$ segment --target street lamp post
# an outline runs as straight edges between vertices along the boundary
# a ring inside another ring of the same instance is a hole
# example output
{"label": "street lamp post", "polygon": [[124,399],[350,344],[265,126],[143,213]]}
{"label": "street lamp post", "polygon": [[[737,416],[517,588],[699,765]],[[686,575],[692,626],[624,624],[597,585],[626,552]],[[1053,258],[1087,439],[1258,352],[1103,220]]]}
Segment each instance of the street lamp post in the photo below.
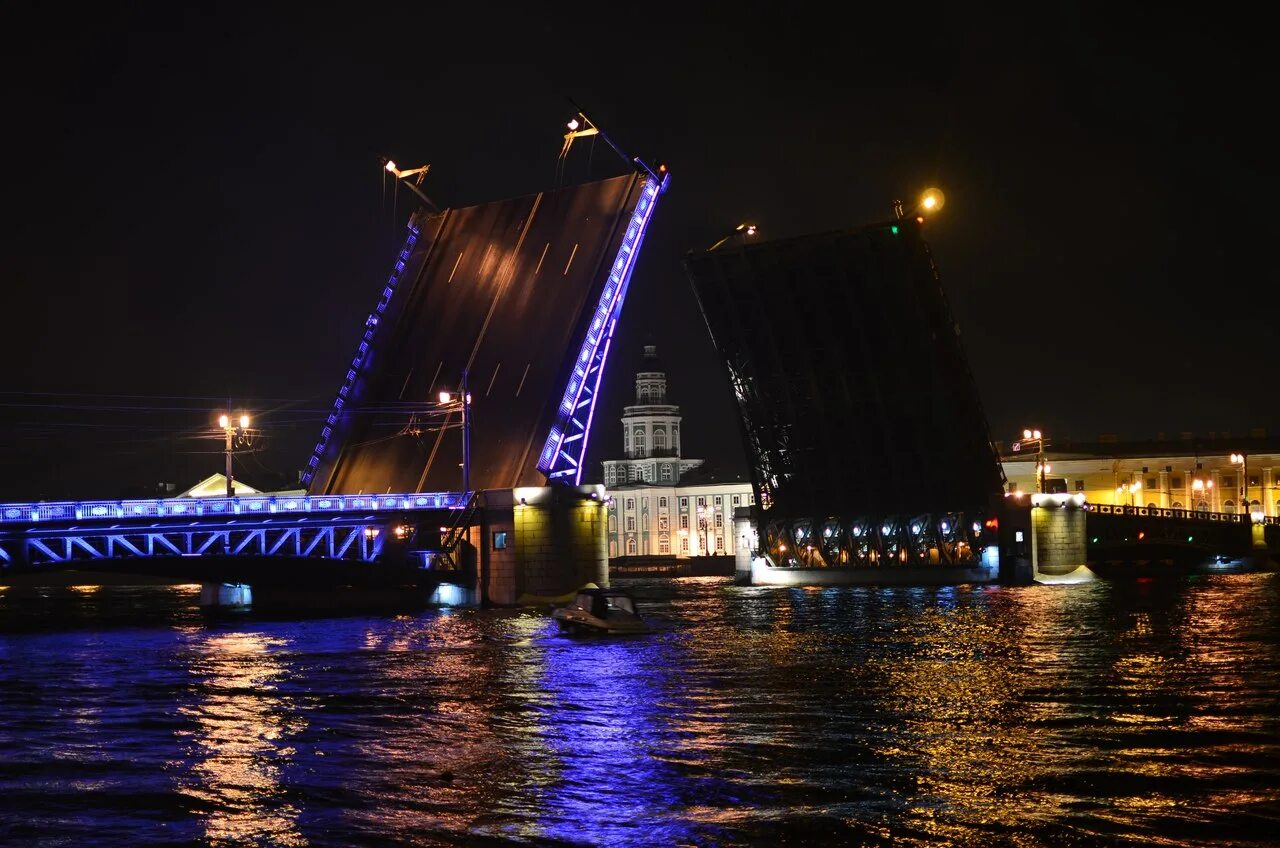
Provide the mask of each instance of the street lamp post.
{"label": "street lamp post", "polygon": [[709,556],[710,554],[709,538],[710,532],[710,525],[707,518],[708,514],[708,508],[704,505],[697,507],[697,513],[699,522],[699,526],[704,542],[704,555]]}
{"label": "street lamp post", "polygon": [[226,496],[229,498],[234,497],[233,472],[233,457],[234,447],[237,442],[243,443],[247,440],[250,418],[247,414],[241,414],[235,423],[228,414],[221,414],[218,420],[219,426],[224,431],[225,443],[224,450],[225,462]]}
{"label": "street lamp post", "polygon": [[1019,452],[1024,448],[1034,444],[1036,452],[1036,480],[1037,492],[1044,493],[1046,476],[1051,470],[1051,466],[1045,460],[1044,449],[1047,445],[1047,441],[1040,430],[1024,429],[1022,439],[1013,443],[1013,450]]}
{"label": "street lamp post", "polygon": [[1232,453],[1230,456],[1230,462],[1234,465],[1241,465],[1240,475],[1241,479],[1240,488],[1240,508],[1241,513],[1246,515],[1250,512],[1248,494],[1247,457],[1244,453]]}
{"label": "street lamp post", "polygon": [[460,403],[462,419],[463,459],[462,463],[463,475],[463,488],[464,492],[470,492],[470,477],[471,453],[470,442],[471,420],[469,409],[472,399],[468,389],[468,371],[463,369],[460,392],[453,392],[441,391],[439,395],[440,404]]}

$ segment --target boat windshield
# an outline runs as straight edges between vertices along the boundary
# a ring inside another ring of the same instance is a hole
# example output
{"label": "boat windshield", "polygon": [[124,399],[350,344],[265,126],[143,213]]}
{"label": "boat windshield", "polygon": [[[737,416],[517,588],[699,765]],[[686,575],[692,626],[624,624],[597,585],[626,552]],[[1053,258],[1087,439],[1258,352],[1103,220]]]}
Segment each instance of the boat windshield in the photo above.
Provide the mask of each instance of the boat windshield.
{"label": "boat windshield", "polygon": [[619,611],[625,613],[635,615],[635,610],[631,598],[624,596],[608,596],[608,607],[610,611]]}

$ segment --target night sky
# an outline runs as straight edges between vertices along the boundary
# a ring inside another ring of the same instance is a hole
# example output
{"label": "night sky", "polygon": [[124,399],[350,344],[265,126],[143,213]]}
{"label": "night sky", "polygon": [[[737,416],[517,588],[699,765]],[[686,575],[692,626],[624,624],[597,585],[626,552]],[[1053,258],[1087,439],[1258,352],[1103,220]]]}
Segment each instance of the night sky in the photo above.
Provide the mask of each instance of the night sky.
{"label": "night sky", "polygon": [[[673,175],[633,281],[591,447],[596,462],[621,450],[618,420],[643,343],[658,344],[685,419],[684,451],[730,471],[743,465],[730,396],[679,260],[749,218],[769,237],[857,225],[889,217],[892,201],[937,184],[948,198],[929,235],[997,439],[1031,426],[1078,438],[1280,428],[1280,393],[1276,389],[1278,292],[1269,241],[1273,192],[1269,48],[1244,25],[1162,13],[1125,19],[1106,9],[984,18],[967,4],[941,12],[917,4],[847,9],[839,19],[788,6],[739,3],[695,18],[651,5],[595,6],[543,15],[540,3],[506,14],[480,3],[474,16],[452,18],[423,3],[399,12],[362,5],[279,16],[248,7],[186,11],[170,6],[85,16],[49,6],[13,10],[6,53],[6,261],[1,265],[0,498],[118,496],[128,487],[170,480],[184,487],[221,466],[208,425],[229,396],[260,416],[263,449],[238,466],[246,482],[270,485],[303,466],[398,247],[412,196],[384,203],[380,156],[434,167],[424,187],[442,205],[462,205],[550,188],[572,96],[632,154],[668,163]],[[575,146],[569,178],[606,177],[625,170],[604,144]]]}

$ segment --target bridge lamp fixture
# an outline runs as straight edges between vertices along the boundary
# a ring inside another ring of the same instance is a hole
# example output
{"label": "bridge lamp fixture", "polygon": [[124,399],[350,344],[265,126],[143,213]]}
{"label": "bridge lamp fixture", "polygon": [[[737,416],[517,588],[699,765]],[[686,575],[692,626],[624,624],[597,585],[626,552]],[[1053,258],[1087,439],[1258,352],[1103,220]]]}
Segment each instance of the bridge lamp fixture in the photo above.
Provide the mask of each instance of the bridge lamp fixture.
{"label": "bridge lamp fixture", "polygon": [[919,208],[928,213],[936,212],[941,210],[945,204],[945,196],[942,191],[936,188],[928,188],[922,195],[920,201]]}
{"label": "bridge lamp fixture", "polygon": [[229,425],[230,418],[224,414],[219,416],[218,423],[219,427],[226,429]]}

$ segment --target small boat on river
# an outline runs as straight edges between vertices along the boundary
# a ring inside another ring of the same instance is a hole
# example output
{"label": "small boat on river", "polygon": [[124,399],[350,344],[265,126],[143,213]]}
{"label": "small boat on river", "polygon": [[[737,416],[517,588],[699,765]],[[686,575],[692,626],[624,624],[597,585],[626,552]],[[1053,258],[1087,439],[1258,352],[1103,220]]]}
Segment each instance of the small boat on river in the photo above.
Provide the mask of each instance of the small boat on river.
{"label": "small boat on river", "polygon": [[587,588],[579,591],[574,600],[568,605],[555,610],[553,616],[562,631],[573,633],[627,634],[647,633],[650,629],[637,612],[634,599],[625,591],[616,589]]}

